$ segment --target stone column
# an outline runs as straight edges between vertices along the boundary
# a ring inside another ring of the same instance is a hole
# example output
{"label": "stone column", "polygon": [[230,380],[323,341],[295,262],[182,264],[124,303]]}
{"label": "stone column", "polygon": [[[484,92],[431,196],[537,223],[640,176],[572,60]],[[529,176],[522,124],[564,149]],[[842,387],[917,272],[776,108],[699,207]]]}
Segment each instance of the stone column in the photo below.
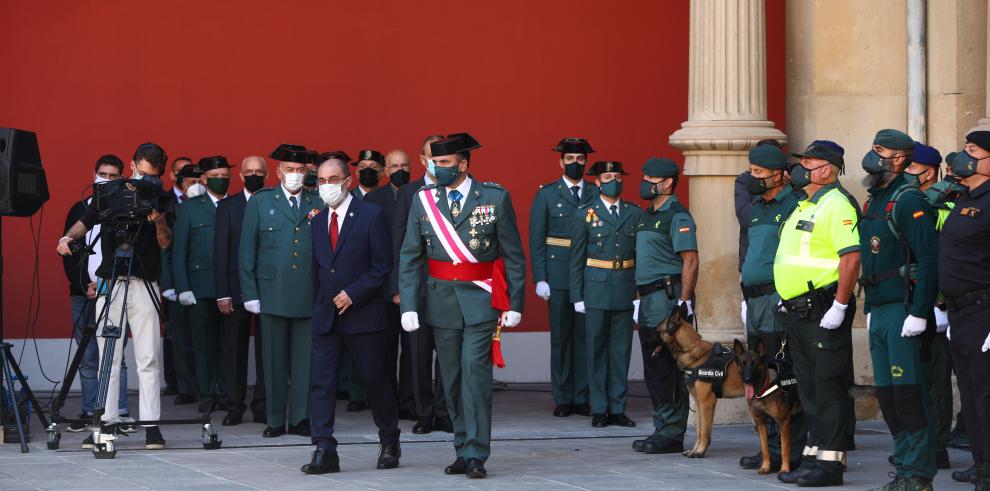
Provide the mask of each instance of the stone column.
{"label": "stone column", "polygon": [[738,262],[738,240],[739,226],[734,213],[733,192],[735,176],[748,168],[747,152],[761,139],[773,139],[786,143],[786,136],[767,119],[765,25],[765,0],[691,0],[690,13],[689,119],[669,137],[670,144],[683,152],[685,159],[684,175],[689,176],[690,211],[698,225],[700,271],[697,291],[699,326],[705,339],[727,341],[735,337],[744,339],[744,326],[740,317],[740,300]]}
{"label": "stone column", "polygon": [[984,53],[984,62],[987,63],[986,72],[986,96],[985,117],[979,120],[976,127],[972,130],[979,130],[990,131],[990,62],[985,61],[990,57],[990,11],[988,11],[987,18],[987,37],[986,50]]}

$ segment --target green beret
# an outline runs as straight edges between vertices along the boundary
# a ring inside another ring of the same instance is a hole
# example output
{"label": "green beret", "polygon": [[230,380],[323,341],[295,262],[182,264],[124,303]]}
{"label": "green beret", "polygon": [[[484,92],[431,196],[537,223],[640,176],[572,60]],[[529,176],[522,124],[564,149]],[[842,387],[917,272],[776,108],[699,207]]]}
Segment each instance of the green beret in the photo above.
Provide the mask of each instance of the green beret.
{"label": "green beret", "polygon": [[874,145],[879,145],[890,149],[907,150],[913,150],[915,141],[910,136],[898,130],[892,129],[883,129],[878,131],[873,142]]}
{"label": "green beret", "polygon": [[771,145],[761,145],[750,150],[748,158],[750,163],[771,170],[781,170],[786,168],[787,164],[787,158],[781,150]]}
{"label": "green beret", "polygon": [[642,169],[644,174],[651,177],[660,177],[664,178],[676,176],[679,171],[677,164],[673,160],[665,158],[652,157],[647,160]]}

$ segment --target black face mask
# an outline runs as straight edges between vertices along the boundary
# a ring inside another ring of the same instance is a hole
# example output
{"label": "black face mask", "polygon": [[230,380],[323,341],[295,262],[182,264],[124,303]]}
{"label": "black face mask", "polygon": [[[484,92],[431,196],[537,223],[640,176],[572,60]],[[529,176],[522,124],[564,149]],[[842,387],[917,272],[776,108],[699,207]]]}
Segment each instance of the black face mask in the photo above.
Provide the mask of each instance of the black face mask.
{"label": "black face mask", "polygon": [[244,176],[244,187],[248,192],[253,193],[265,186],[265,176],[255,175],[250,175],[248,176]]}
{"label": "black face mask", "polygon": [[307,188],[315,188],[317,184],[317,171],[307,171],[303,181],[303,186]]}
{"label": "black face mask", "polygon": [[776,175],[765,178],[757,178],[750,174],[746,182],[746,189],[750,194],[755,196],[764,194],[769,190],[781,186],[782,180],[776,184],[771,186],[767,184],[767,181],[777,176]]}
{"label": "black face mask", "polygon": [[400,169],[400,170],[393,172],[389,177],[390,182],[396,187],[400,187],[403,185],[408,183],[410,179],[410,173],[404,169]]}
{"label": "black face mask", "polygon": [[573,180],[580,180],[584,174],[585,169],[585,165],[576,162],[572,162],[564,165],[564,175],[569,178]]}
{"label": "black face mask", "polygon": [[379,175],[377,169],[367,167],[360,170],[359,173],[359,183],[363,186],[367,188],[373,188],[377,186],[379,179]]}

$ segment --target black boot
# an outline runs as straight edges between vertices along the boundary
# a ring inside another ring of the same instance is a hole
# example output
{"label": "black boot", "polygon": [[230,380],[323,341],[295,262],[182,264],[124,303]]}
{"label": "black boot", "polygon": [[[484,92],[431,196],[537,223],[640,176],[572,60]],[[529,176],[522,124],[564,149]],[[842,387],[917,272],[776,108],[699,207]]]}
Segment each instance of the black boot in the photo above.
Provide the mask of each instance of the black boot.
{"label": "black boot", "polygon": [[779,473],[777,477],[782,482],[790,484],[795,484],[799,478],[809,473],[814,467],[816,460],[814,456],[803,456],[800,465],[796,467],[792,467],[792,471],[785,473]]}
{"label": "black boot", "polygon": [[843,474],[841,462],[819,460],[811,471],[804,475],[798,478],[796,484],[800,487],[820,487],[843,486]]}
{"label": "black boot", "polygon": [[976,466],[974,465],[961,471],[956,471],[951,473],[952,480],[958,482],[976,484]]}

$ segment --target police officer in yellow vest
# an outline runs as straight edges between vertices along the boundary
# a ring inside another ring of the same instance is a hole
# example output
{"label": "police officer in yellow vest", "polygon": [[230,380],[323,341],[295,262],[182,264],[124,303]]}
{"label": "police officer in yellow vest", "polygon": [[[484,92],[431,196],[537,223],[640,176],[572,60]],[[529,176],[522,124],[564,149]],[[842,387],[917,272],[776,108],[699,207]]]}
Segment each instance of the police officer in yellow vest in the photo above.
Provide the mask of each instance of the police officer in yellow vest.
{"label": "police officer in yellow vest", "polygon": [[805,151],[794,155],[802,160],[791,169],[792,186],[803,191],[806,195],[782,226],[774,266],[774,285],[783,302],[776,318],[786,331],[799,392],[809,431],[808,442],[803,451],[802,465],[790,473],[777,475],[781,481],[811,487],[842,485],[843,463],[848,437],[853,422],[847,406],[850,376],[848,372],[852,353],[851,326],[855,312],[855,299],[852,294],[860,268],[859,237],[857,233],[858,213],[852,201],[838,183],[838,176],[844,166],[843,149],[832,141],[818,140],[809,145]]}
{"label": "police officer in yellow vest", "polygon": [[586,337],[585,356],[588,362],[590,398],[593,428],[611,425],[632,427],[636,424],[624,414],[628,397],[627,384],[634,321],[636,228],[643,213],[638,206],[621,200],[622,176],[626,173],[619,161],[598,161],[587,173],[594,176],[601,195],[578,209],[573,219],[572,246],[570,261],[570,295],[574,312],[586,314]]}
{"label": "police officer in yellow vest", "polygon": [[560,154],[560,165],[563,170],[563,176],[541,187],[534,198],[530,214],[530,256],[533,280],[536,284],[536,295],[549,302],[551,337],[551,387],[555,404],[554,417],[567,417],[573,412],[588,416],[592,412],[588,402],[588,364],[585,337],[585,315],[574,311],[569,292],[572,283],[570,274],[571,242],[575,218],[584,218],[577,214],[579,207],[589,205],[598,195],[597,187],[583,179],[587,157],[595,151],[585,139],[572,137],[561,140],[552,150]]}

